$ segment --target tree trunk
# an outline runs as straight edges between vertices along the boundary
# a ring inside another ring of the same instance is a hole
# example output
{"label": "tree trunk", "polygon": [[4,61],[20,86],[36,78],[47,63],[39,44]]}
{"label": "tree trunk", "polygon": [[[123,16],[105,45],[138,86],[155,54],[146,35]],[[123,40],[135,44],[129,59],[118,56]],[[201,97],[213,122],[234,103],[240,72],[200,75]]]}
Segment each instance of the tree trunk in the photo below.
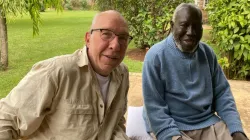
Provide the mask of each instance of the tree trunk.
{"label": "tree trunk", "polygon": [[0,38],[1,56],[0,54],[1,60],[1,65],[3,70],[6,70],[8,66],[8,47],[7,32],[7,27],[6,18],[1,15],[1,11],[0,14]]}

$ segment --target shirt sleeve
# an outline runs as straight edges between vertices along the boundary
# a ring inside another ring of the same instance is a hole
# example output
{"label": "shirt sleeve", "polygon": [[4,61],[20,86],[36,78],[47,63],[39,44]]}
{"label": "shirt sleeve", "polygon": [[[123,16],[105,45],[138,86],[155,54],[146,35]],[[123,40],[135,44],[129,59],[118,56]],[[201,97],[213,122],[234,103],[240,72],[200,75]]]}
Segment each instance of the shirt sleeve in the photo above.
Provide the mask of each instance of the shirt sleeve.
{"label": "shirt sleeve", "polygon": [[216,57],[214,55],[214,72],[212,76],[213,80],[214,98],[214,102],[215,110],[222,119],[226,124],[231,134],[235,132],[240,132],[244,133],[240,119],[240,117],[236,107],[235,101],[231,91],[230,86],[222,70],[217,61]]}
{"label": "shirt sleeve", "polygon": [[56,90],[56,77],[51,76],[53,68],[53,63],[45,62],[44,63],[40,62],[40,63],[35,64],[31,70],[19,83],[6,97],[0,100],[0,139],[5,140],[18,139],[18,138],[27,136],[31,134],[38,129],[42,122],[46,113],[50,110],[51,102],[52,104],[52,99]]}
{"label": "shirt sleeve", "polygon": [[152,58],[151,59],[147,59],[144,61],[142,81],[143,93],[144,103],[147,120],[148,121],[153,132],[156,136],[158,140],[171,140],[173,136],[177,136],[181,135],[179,130],[174,120],[169,114],[169,110],[167,102],[164,99],[164,94],[166,94],[164,90],[164,81],[161,80],[160,73],[160,63],[156,60]]}

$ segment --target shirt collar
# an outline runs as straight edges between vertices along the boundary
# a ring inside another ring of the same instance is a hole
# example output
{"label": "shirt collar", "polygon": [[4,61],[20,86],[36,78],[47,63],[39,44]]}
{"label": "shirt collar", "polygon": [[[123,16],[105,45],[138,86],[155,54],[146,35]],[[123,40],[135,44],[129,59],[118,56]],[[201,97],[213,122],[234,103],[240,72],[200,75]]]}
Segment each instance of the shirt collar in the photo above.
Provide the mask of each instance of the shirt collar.
{"label": "shirt collar", "polygon": [[77,63],[79,67],[87,66],[89,63],[89,61],[87,53],[87,48],[85,45],[82,50],[81,48],[81,51],[78,52],[78,57],[79,55]]}

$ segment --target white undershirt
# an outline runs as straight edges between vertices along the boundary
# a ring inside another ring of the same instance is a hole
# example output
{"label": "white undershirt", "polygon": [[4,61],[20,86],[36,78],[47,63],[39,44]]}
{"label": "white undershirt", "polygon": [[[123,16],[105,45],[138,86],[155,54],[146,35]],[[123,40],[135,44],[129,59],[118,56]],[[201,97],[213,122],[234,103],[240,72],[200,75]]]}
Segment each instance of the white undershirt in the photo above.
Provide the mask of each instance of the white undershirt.
{"label": "white undershirt", "polygon": [[97,76],[98,82],[100,87],[103,100],[105,105],[106,105],[107,102],[108,90],[110,80],[110,76],[105,77],[100,75],[96,73],[96,78]]}

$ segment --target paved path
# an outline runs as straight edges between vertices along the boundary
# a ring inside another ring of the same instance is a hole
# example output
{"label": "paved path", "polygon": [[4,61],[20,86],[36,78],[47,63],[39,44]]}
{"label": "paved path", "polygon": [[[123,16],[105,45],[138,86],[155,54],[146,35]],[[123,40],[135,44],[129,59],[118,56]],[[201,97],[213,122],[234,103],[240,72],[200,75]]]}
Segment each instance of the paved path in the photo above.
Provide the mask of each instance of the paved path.
{"label": "paved path", "polygon": [[[229,83],[230,83],[233,94],[236,101],[237,107],[240,114],[244,129],[245,132],[248,137],[250,138],[250,82],[248,81],[240,81],[230,80]],[[142,78],[140,73],[131,73],[130,76],[130,87],[128,95],[128,105],[131,106],[141,106],[143,105],[142,92],[142,82],[141,84]]]}

